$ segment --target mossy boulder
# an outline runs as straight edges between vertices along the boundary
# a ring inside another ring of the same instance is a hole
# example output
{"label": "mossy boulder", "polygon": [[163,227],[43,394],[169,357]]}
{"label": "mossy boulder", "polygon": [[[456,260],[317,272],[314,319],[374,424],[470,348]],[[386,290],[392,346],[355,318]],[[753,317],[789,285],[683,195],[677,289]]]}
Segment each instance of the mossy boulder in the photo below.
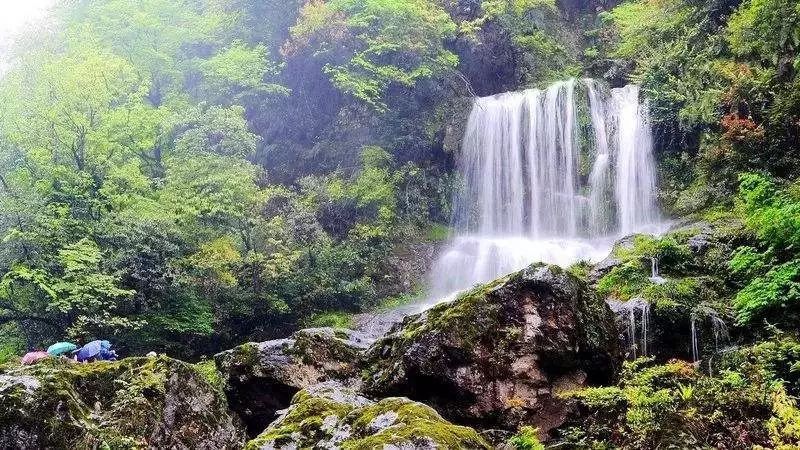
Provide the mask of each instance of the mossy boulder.
{"label": "mossy boulder", "polygon": [[232,409],[244,420],[252,437],[258,434],[274,419],[276,411],[286,408],[295,394],[301,389],[329,380],[357,382],[360,374],[358,362],[369,341],[359,333],[350,330],[327,328],[299,330],[290,338],[257,343],[248,343],[215,355],[215,362],[222,377],[223,387]]}
{"label": "mossy boulder", "polygon": [[372,449],[490,449],[490,445],[473,429],[454,425],[446,421],[432,408],[405,398],[387,398],[374,402],[335,382],[327,382],[298,392],[294,397],[290,406],[259,436],[247,444],[246,450],[311,448]]}
{"label": "mossy boulder", "polygon": [[0,448],[31,449],[78,449],[101,448],[127,449],[140,448],[209,449],[240,448],[245,438],[244,430],[237,418],[230,414],[223,393],[214,387],[191,365],[165,357],[153,358],[130,358],[117,362],[75,363],[65,359],[51,359],[34,366],[5,366],[0,369]]}
{"label": "mossy boulder", "polygon": [[788,395],[784,385],[765,372],[759,360],[749,358],[745,361],[709,375],[695,365],[675,359],[664,364],[656,364],[653,358],[643,358],[625,363],[619,383],[614,386],[594,387],[563,394],[577,403],[563,426],[553,432],[556,446],[560,448],[596,448],[651,449],[663,448],[700,449],[800,448],[800,414],[794,398]]}
{"label": "mossy boulder", "polygon": [[371,347],[365,357],[364,392],[377,396],[403,395],[432,406],[450,420],[483,428],[515,429],[519,424],[533,424],[544,432],[564,422],[564,402],[555,395],[560,390],[597,383],[606,383],[614,380],[618,357],[617,336],[613,313],[582,281],[559,267],[535,264],[523,270],[463,294],[452,302],[439,305],[422,314],[409,317]]}
{"label": "mossy boulder", "polygon": [[[737,291],[737,283],[732,277],[729,265],[731,255],[738,246],[752,242],[753,238],[740,220],[729,214],[718,214],[704,220],[677,225],[662,236],[638,235],[630,236],[618,241],[609,257],[590,271],[589,282],[602,298],[612,301],[619,313],[620,335],[624,338],[627,357],[642,355],[643,347],[661,362],[674,358],[692,359],[691,335],[693,322],[701,358],[717,351],[727,343],[728,324],[733,323],[729,300]],[[634,304],[625,304],[631,300],[649,306],[646,346],[642,338],[641,310]],[[635,338],[630,337],[630,315],[633,310],[635,318]],[[658,277],[652,277],[653,260],[657,263]]]}

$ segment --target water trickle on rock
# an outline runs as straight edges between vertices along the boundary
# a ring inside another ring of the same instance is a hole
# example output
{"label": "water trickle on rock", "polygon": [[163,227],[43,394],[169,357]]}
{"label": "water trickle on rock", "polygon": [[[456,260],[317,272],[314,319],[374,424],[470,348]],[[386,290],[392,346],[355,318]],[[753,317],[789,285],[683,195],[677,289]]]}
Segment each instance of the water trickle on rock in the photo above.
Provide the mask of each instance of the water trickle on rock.
{"label": "water trickle on rock", "polygon": [[610,300],[607,302],[612,310],[619,318],[625,322],[623,329],[625,330],[624,340],[628,347],[629,357],[632,359],[643,356],[647,356],[649,351],[648,346],[649,339],[650,305],[645,299],[639,298],[633,298],[627,301]]}
{"label": "water trickle on rock", "polygon": [[666,279],[660,276],[659,265],[659,261],[657,257],[651,257],[651,276],[649,279],[652,283],[657,284],[662,284],[666,283]]}
{"label": "water trickle on rock", "polygon": [[718,352],[720,348],[720,343],[729,344],[730,342],[730,337],[727,325],[717,314],[713,314],[710,316],[712,324],[712,332],[714,337],[715,347],[715,352]]}
{"label": "water trickle on rock", "polygon": [[[533,262],[540,261],[566,266],[581,260],[598,261],[607,255],[615,239],[627,233],[654,231],[661,224],[656,202],[656,181],[647,105],[640,102],[638,86],[609,90],[597,81],[572,79],[554,84],[543,90],[534,89],[474,99],[458,159],[458,166],[463,182],[455,197],[453,224],[457,234],[435,265],[431,277],[431,298],[451,298],[452,294],[522,268]],[[590,129],[589,135],[581,134],[584,127]],[[580,173],[583,166],[591,173]]]}
{"label": "water trickle on rock", "polygon": [[698,341],[697,329],[696,324],[696,320],[693,316],[690,321],[691,327],[691,345],[692,361],[695,362],[699,361],[700,355]]}

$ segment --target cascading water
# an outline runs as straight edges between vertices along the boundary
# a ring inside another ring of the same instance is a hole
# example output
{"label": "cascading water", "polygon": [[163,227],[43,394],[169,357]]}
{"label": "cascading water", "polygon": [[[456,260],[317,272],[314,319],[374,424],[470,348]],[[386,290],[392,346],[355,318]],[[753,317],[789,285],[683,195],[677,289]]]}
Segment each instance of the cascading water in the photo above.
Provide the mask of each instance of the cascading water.
{"label": "cascading water", "polygon": [[607,116],[607,105],[602,96],[601,87],[593,80],[588,80],[587,84],[592,125],[595,137],[595,160],[589,178],[590,195],[589,204],[589,221],[590,233],[594,235],[605,235],[612,231],[612,207],[613,185],[611,166],[611,158],[609,144],[609,132]]}
{"label": "cascading water", "polygon": [[622,234],[634,233],[659,221],[654,193],[656,188],[655,164],[650,149],[652,149],[652,136],[647,118],[646,105],[640,104],[638,86],[630,85],[623,88],[612,90],[613,102],[618,109],[617,133],[618,145],[618,152],[616,164],[616,194],[619,222],[619,229]]}
{"label": "cascading water", "polygon": [[[639,103],[639,92],[636,86],[608,90],[594,80],[558,82],[544,90],[528,90],[475,99],[467,125],[458,162],[464,185],[454,198],[454,226],[457,235],[435,265],[431,276],[432,298],[448,299],[452,294],[539,261],[565,266],[581,260],[597,261],[607,255],[614,240],[622,234],[649,230],[660,222],[654,193],[656,188],[651,136],[646,106]],[[581,117],[590,123],[590,134],[581,135]],[[591,168],[590,173],[582,173],[582,167]]]}

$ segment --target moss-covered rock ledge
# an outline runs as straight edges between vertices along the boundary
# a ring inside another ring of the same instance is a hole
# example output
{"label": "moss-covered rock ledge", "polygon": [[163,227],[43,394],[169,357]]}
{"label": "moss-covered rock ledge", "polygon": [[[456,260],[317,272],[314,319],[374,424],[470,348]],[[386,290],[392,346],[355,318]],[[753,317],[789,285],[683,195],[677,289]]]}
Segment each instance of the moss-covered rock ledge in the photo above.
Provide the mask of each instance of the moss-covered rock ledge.
{"label": "moss-covered rock ledge", "polygon": [[240,449],[245,439],[245,434],[239,420],[229,412],[224,396],[195,366],[166,357],[152,358],[128,358],[121,361],[80,364],[63,359],[50,359],[34,366],[7,365],[0,368],[0,448],[27,449],[133,449],[156,448],[187,449]]}
{"label": "moss-covered rock ledge", "polygon": [[352,390],[334,382],[327,382],[302,390],[294,396],[291,406],[259,436],[247,445],[246,450],[316,448],[335,448],[351,450],[394,449],[446,450],[469,449],[479,450],[492,448],[473,429],[454,425],[446,421],[432,408],[405,398],[387,398],[376,402],[363,397]]}
{"label": "moss-covered rock ledge", "polygon": [[351,385],[358,384],[360,372],[358,364],[362,353],[371,341],[357,332],[345,329],[323,328],[298,330],[289,338],[256,343],[247,343],[216,355],[215,359],[230,406],[244,421],[251,436],[259,435],[275,418],[276,412],[287,407],[295,393],[302,389],[324,381],[335,380]]}
{"label": "moss-covered rock ledge", "polygon": [[486,428],[498,427],[512,430],[523,424],[534,424],[544,433],[564,422],[566,404],[555,394],[562,390],[590,384],[612,382],[618,362],[618,336],[612,311],[579,279],[558,267],[535,264],[523,270],[463,294],[453,302],[436,306],[425,313],[408,318],[368,350],[364,374],[365,391],[374,396],[403,395],[430,405],[454,422]]}

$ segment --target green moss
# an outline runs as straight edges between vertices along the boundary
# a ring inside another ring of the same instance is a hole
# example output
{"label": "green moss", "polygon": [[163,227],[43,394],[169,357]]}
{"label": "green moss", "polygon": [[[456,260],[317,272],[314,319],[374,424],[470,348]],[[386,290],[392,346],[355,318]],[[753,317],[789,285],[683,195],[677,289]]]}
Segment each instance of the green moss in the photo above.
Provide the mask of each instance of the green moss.
{"label": "green moss", "polygon": [[290,441],[295,433],[303,433],[310,440],[319,439],[320,429],[325,418],[331,416],[342,417],[348,413],[351,409],[348,405],[325,398],[313,396],[304,391],[299,391],[292,400],[292,407],[288,413],[280,422],[280,426],[269,429],[247,445],[246,449],[257,449],[269,442],[273,441],[277,444]]}
{"label": "green moss", "polygon": [[508,444],[517,450],[544,450],[545,448],[543,444],[539,441],[538,434],[538,430],[532,427],[525,426],[520,428],[520,430],[509,440]]}
{"label": "green moss", "polygon": [[579,399],[585,405],[591,408],[616,408],[624,402],[625,398],[623,390],[615,386],[608,386],[606,387],[600,387],[584,389],[579,391],[571,391],[563,393],[561,397]]}
{"label": "green moss", "polygon": [[349,339],[348,330],[341,329],[334,329],[332,335],[325,332],[306,331],[302,330],[294,334],[295,344],[293,347],[289,347],[286,351],[296,357],[301,359],[304,364],[314,365],[320,362],[320,360],[335,361],[345,365],[349,365],[358,359],[360,350],[349,344]]}
{"label": "green moss", "polygon": [[404,329],[404,338],[410,339],[432,330],[446,330],[455,324],[459,326],[458,338],[467,349],[474,347],[477,343],[479,337],[485,333],[487,325],[496,325],[496,315],[499,311],[499,305],[491,301],[488,294],[494,289],[519,277],[520,273],[515,273],[474,288],[460,295],[452,302],[440,304],[428,311],[426,320],[417,322],[418,326],[412,324]]}
{"label": "green moss", "polygon": [[[355,450],[381,448],[390,444],[398,445],[411,443],[426,439],[431,440],[441,448],[488,448],[486,444],[473,429],[453,425],[447,422],[436,412],[428,406],[402,398],[388,398],[369,406],[357,410],[350,415],[357,418],[352,422],[354,435],[367,436],[344,444],[342,448]],[[394,424],[374,434],[370,434],[369,426],[378,416],[393,412],[397,417]]]}
{"label": "green moss", "polygon": [[317,327],[351,328],[353,328],[353,319],[354,315],[352,312],[344,311],[328,311],[324,312],[321,312],[314,315],[305,322],[306,326]]}
{"label": "green moss", "polygon": [[[23,391],[24,397],[16,398],[7,392],[0,393],[0,423],[12,423],[42,440],[41,445],[54,448],[148,448],[147,440],[162,426],[162,415],[165,410],[168,380],[175,376],[179,376],[188,387],[195,389],[192,376],[200,376],[196,368],[187,364],[164,357],[154,358],[129,358],[114,362],[97,362],[89,364],[78,364],[65,359],[49,359],[33,366],[17,367],[3,369],[8,375],[34,378],[40,387],[31,394]],[[183,430],[186,434],[180,437],[187,446],[194,441],[194,433],[200,433],[207,424],[201,423],[204,418],[219,419],[220,415],[227,414],[222,394],[218,393],[218,400],[212,410],[189,412],[200,429],[192,431]],[[192,391],[189,395],[204,395]]]}
{"label": "green moss", "polygon": [[569,273],[585,283],[587,281],[589,273],[592,267],[591,264],[585,261],[580,261],[570,266],[567,270]]}
{"label": "green moss", "polygon": [[216,366],[214,360],[204,360],[193,365],[194,369],[211,385],[217,389],[222,390],[224,382],[220,373]]}
{"label": "green moss", "polygon": [[669,235],[659,238],[646,235],[638,235],[634,237],[633,245],[631,248],[619,247],[615,248],[614,253],[616,257],[625,262],[637,260],[649,260],[656,257],[664,267],[674,270],[692,256],[688,247],[684,244],[680,244],[673,235]]}
{"label": "green moss", "polygon": [[251,367],[256,366],[259,362],[259,349],[255,343],[246,343],[239,346],[234,349],[234,358],[233,362],[236,366],[247,367]]}
{"label": "green moss", "polygon": [[[455,449],[460,448],[489,448],[483,439],[472,429],[453,425],[445,421],[438,413],[428,406],[403,398],[388,398],[376,403],[361,399],[367,405],[362,406],[336,401],[354,394],[347,390],[335,392],[330,396],[325,392],[318,394],[303,390],[296,394],[286,415],[273,424],[261,435],[247,445],[247,449],[256,449],[262,446],[292,444],[302,448],[310,447],[332,437],[334,429],[347,430],[338,446],[344,449],[367,449],[382,448],[386,445],[395,445],[432,442],[439,448]],[[389,413],[391,418],[379,429],[373,428],[375,419]]]}
{"label": "green moss", "polygon": [[406,423],[388,428],[376,434],[344,444],[341,448],[349,450],[369,450],[379,448],[384,448],[388,445],[401,446],[416,443],[425,444],[429,442],[435,443],[437,448],[454,449],[466,448],[475,449],[490,449],[488,445],[473,429],[444,423],[440,420],[415,419]]}
{"label": "green moss", "polygon": [[606,297],[611,297],[620,300],[628,300],[638,295],[643,289],[651,284],[649,280],[642,263],[638,261],[630,261],[615,267],[607,274],[599,280],[596,288],[599,295]]}
{"label": "green moss", "polygon": [[567,393],[561,395],[576,402],[581,418],[565,425],[558,433],[562,442],[588,449],[600,445],[625,448],[730,448],[745,446],[764,446],[797,445],[800,434],[793,431],[800,422],[800,412],[787,396],[781,384],[777,384],[761,370],[750,370],[754,365],[739,364],[733,369],[720,370],[716,376],[704,375],[689,363],[674,361],[664,364],[655,364],[651,357],[625,363],[619,385],[609,387],[595,387]]}

